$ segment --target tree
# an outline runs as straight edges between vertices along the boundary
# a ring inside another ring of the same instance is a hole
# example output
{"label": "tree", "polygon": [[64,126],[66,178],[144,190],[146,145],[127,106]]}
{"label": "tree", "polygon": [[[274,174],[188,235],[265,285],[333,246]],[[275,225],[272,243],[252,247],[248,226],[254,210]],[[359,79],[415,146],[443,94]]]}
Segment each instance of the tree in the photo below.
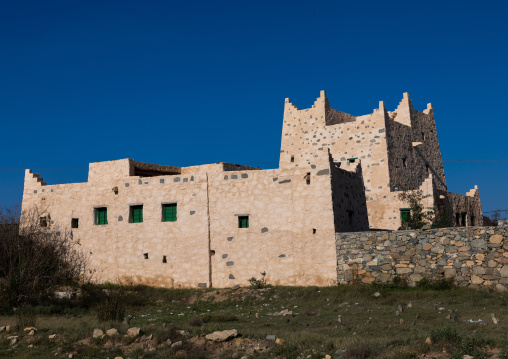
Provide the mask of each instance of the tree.
{"label": "tree", "polygon": [[88,268],[88,259],[79,248],[79,244],[72,240],[69,233],[58,230],[57,226],[47,227],[42,227],[40,218],[47,215],[34,210],[21,213],[18,207],[5,209],[0,207],[0,309],[6,309],[26,303],[35,303],[49,292],[52,287],[60,285],[66,285],[73,282],[82,282],[90,279],[90,272]]}
{"label": "tree", "polygon": [[430,224],[434,221],[435,217],[435,213],[433,210],[425,209],[422,203],[423,200],[431,195],[424,195],[424,192],[421,190],[403,190],[403,192],[399,193],[398,198],[409,205],[410,211],[401,225],[400,230],[415,229],[421,229],[425,224]]}

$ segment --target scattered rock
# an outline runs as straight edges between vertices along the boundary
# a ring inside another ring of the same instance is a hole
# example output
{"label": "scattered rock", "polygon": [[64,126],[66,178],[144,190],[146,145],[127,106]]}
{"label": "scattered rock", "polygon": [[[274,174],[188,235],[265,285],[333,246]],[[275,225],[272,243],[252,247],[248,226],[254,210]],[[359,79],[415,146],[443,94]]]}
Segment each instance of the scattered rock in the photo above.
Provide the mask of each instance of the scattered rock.
{"label": "scattered rock", "polygon": [[326,354],[325,357],[325,359],[331,359],[332,357],[328,354]]}
{"label": "scattered rock", "polygon": [[8,340],[10,341],[10,345],[13,345],[17,343],[18,341],[18,336],[8,336],[7,339]]}
{"label": "scattered rock", "polygon": [[412,308],[412,303],[410,303],[406,306],[409,308]]}
{"label": "scattered rock", "polygon": [[285,341],[283,339],[277,338],[275,341],[276,344],[282,345]]}
{"label": "scattered rock", "polygon": [[335,354],[338,355],[344,354],[347,350],[345,349],[340,349],[336,351]]}
{"label": "scattered rock", "polygon": [[401,325],[404,324],[404,320],[401,318],[399,322]]}
{"label": "scattered rock", "polygon": [[493,324],[497,325],[499,322],[497,318],[496,318],[494,313],[492,313],[491,316],[493,323]]}
{"label": "scattered rock", "polygon": [[426,344],[431,344],[432,342],[430,338],[431,337],[427,337],[425,341]]}
{"label": "scattered rock", "polygon": [[33,330],[32,330],[27,334],[30,336],[34,336],[35,335],[35,331]]}
{"label": "scattered rock", "polygon": [[185,335],[189,335],[191,334],[187,331],[183,330],[180,330],[176,331],[181,335],[187,336]]}
{"label": "scattered rock", "polygon": [[56,338],[57,334],[52,334],[47,337],[50,339],[50,340]]}
{"label": "scattered rock", "polygon": [[0,333],[1,333],[6,330],[6,326],[0,326]]}
{"label": "scattered rock", "polygon": [[289,309],[285,309],[279,312],[274,313],[270,313],[267,315],[276,316],[294,316],[292,311],[287,310]]}
{"label": "scattered rock", "polygon": [[20,328],[16,325],[9,325],[5,327],[5,331],[9,333],[18,331],[19,329]]}
{"label": "scattered rock", "polygon": [[102,337],[104,334],[102,330],[98,328],[97,328],[93,330],[93,337],[94,339]]}
{"label": "scattered rock", "polygon": [[372,295],[375,297],[381,297],[381,293],[380,292],[376,292]]}
{"label": "scattered rock", "polygon": [[403,306],[399,304],[398,306],[398,310],[401,314],[403,311]]}
{"label": "scattered rock", "polygon": [[182,346],[183,342],[182,341],[178,341],[176,342],[172,344],[171,343],[171,348],[177,348]]}
{"label": "scattered rock", "polygon": [[138,327],[133,327],[128,329],[127,334],[128,336],[135,337],[140,335],[140,328]]}
{"label": "scattered rock", "polygon": [[465,355],[461,358],[466,359],[474,359],[474,357],[469,355]]}
{"label": "scattered rock", "polygon": [[30,349],[31,349],[35,346],[32,344],[31,344],[26,347]]}
{"label": "scattered rock", "polygon": [[231,288],[232,290],[236,290],[240,288],[240,286],[241,285],[237,284],[232,287]]}
{"label": "scattered rock", "polygon": [[275,341],[277,338],[277,336],[275,335],[267,335],[266,338],[267,340],[271,340]]}
{"label": "scattered rock", "polygon": [[106,331],[106,335],[110,337],[113,337],[119,334],[117,329],[116,328],[112,328]]}
{"label": "scattered rock", "polygon": [[171,339],[167,339],[166,341],[166,345],[170,347],[172,343]]}
{"label": "scattered rock", "polygon": [[25,327],[23,331],[25,332],[38,331],[38,329],[34,327]]}
{"label": "scattered rock", "polygon": [[217,331],[206,335],[206,339],[216,342],[221,342],[234,338],[238,336],[238,333],[236,329],[230,329],[232,330]]}

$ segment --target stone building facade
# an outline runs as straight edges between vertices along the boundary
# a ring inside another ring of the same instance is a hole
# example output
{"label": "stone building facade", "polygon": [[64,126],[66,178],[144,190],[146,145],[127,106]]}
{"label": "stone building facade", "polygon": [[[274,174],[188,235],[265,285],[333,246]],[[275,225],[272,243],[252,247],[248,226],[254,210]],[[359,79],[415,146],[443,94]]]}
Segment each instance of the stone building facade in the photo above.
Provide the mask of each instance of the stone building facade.
{"label": "stone building facade", "polygon": [[481,225],[482,216],[478,188],[473,189],[464,196],[447,192],[446,184],[433,113],[431,105],[422,113],[414,110],[407,93],[395,111],[386,111],[382,101],[372,114],[357,117],[332,109],[323,90],[311,109],[298,110],[287,98],[285,104],[279,168],[266,170],[247,166],[223,163],[186,167],[165,166],[138,162],[131,159],[90,163],[87,183],[47,185],[39,175],[26,169],[22,208],[25,212],[36,208],[41,217],[41,225],[70,231],[76,244],[88,254],[97,271],[96,278],[101,281],[145,284],[170,287],[223,287],[246,283],[247,279],[266,271],[269,282],[281,285],[329,285],[337,282],[336,233],[399,228],[401,221],[400,209],[408,206],[396,199],[401,188],[420,189],[427,195],[425,206],[457,214],[457,226]]}

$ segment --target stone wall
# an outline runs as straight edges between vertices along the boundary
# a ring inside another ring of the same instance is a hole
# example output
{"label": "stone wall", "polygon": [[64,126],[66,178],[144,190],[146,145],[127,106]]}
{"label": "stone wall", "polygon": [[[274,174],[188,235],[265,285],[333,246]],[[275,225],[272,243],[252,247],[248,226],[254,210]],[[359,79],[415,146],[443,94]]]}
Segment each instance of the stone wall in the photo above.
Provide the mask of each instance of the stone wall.
{"label": "stone wall", "polygon": [[337,274],[339,283],[354,283],[389,282],[396,276],[403,277],[413,284],[424,278],[434,279],[451,278],[457,285],[476,288],[492,288],[505,291],[508,287],[508,227],[472,227],[403,231],[336,233],[337,257]]}
{"label": "stone wall", "polygon": [[369,230],[368,214],[364,189],[361,163],[357,163],[355,172],[342,170],[335,164],[331,166],[332,172],[332,192],[334,219],[336,232],[351,232]]}

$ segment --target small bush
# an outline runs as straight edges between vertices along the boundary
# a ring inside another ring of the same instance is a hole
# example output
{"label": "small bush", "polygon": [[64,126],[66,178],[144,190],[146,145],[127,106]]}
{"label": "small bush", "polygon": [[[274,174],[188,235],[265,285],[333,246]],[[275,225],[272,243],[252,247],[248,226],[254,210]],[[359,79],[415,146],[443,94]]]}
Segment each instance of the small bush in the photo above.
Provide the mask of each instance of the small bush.
{"label": "small bush", "polygon": [[370,344],[366,343],[355,343],[347,348],[347,351],[343,354],[342,358],[347,359],[363,359],[372,358],[376,357],[378,353],[378,349],[374,346]]}
{"label": "small bush", "polygon": [[203,318],[199,317],[195,317],[189,321],[189,325],[191,326],[198,327],[202,326],[204,323],[204,322]]}
{"label": "small bush", "polygon": [[19,308],[16,313],[17,324],[21,330],[22,329],[28,327],[35,327],[37,322],[37,315],[34,310],[31,309],[33,308]]}
{"label": "small bush", "polygon": [[121,321],[125,316],[125,306],[119,297],[106,296],[100,303],[97,309],[97,316],[100,321]]}
{"label": "small bush", "polygon": [[203,322],[206,323],[216,323],[227,322],[238,321],[238,318],[234,315],[205,315],[203,318]]}
{"label": "small bush", "polygon": [[255,277],[251,277],[251,278],[247,280],[250,284],[252,288],[260,289],[265,288],[271,287],[271,283],[270,285],[267,281],[266,283],[266,272],[262,272],[260,273],[262,277],[259,279],[258,279]]}
{"label": "small bush", "polygon": [[457,328],[453,327],[442,327],[431,331],[430,337],[433,342],[450,343],[460,343],[462,339],[462,336],[458,333]]}
{"label": "small bush", "polygon": [[455,287],[453,280],[454,279],[447,279],[431,280],[427,278],[422,278],[416,285],[418,288],[436,290],[449,290]]}

